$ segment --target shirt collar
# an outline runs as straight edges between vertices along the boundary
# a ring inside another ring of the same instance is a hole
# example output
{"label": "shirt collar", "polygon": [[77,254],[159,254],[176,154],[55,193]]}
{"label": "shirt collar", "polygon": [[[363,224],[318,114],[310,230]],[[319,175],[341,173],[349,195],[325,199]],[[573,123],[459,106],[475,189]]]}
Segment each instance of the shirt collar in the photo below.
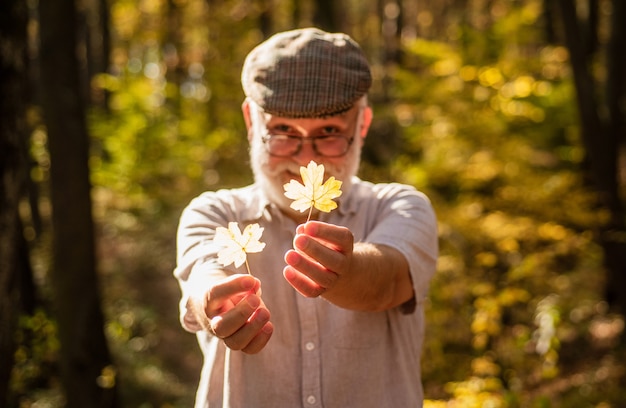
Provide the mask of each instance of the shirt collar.
{"label": "shirt collar", "polygon": [[336,199],[338,206],[337,211],[343,215],[352,214],[358,211],[358,193],[355,191],[358,190],[358,185],[361,181],[357,176],[353,176],[351,180],[351,184],[349,190]]}

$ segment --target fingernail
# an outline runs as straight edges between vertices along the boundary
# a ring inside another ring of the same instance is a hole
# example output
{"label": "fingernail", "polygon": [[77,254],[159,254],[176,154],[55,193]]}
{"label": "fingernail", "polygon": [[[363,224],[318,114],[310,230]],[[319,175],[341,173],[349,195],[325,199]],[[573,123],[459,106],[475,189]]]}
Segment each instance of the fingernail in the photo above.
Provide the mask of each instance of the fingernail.
{"label": "fingernail", "polygon": [[270,316],[268,310],[262,308],[260,309],[259,309],[257,313],[257,317],[261,320],[269,321]]}
{"label": "fingernail", "polygon": [[318,228],[316,223],[312,222],[308,222],[305,227],[305,233],[309,235],[315,236],[317,232]]}
{"label": "fingernail", "polygon": [[249,296],[247,299],[247,302],[251,308],[257,308],[260,304],[260,299],[256,296]]}
{"label": "fingernail", "polygon": [[308,239],[307,237],[303,235],[300,235],[296,237],[296,246],[300,249],[306,249],[306,248],[308,245]]}
{"label": "fingernail", "polygon": [[242,283],[242,285],[243,289],[248,290],[252,289],[255,285],[255,283],[254,279],[244,279]]}

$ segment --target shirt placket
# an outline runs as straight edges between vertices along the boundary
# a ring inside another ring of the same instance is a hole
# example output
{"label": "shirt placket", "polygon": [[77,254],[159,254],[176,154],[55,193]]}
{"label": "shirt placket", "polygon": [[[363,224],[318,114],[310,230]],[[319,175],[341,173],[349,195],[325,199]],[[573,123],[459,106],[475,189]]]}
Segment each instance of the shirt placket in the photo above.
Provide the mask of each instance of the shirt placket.
{"label": "shirt placket", "polygon": [[322,407],[321,390],[321,365],[320,344],[319,331],[315,304],[317,300],[298,296],[297,302],[300,321],[301,335],[302,371],[302,406],[307,408]]}

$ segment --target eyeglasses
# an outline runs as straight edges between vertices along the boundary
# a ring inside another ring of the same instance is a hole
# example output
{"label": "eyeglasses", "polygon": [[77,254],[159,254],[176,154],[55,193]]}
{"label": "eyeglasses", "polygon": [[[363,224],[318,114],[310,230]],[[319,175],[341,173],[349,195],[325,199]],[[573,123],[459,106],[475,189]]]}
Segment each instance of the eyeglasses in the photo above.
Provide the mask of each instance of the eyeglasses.
{"label": "eyeglasses", "polygon": [[354,140],[354,137],[348,137],[341,135],[329,135],[305,137],[283,134],[271,134],[267,133],[261,137],[270,155],[280,157],[288,157],[296,155],[300,152],[304,143],[311,143],[314,150],[319,156],[327,157],[331,158],[336,157],[340,157],[346,154]]}
{"label": "eyeglasses", "polygon": [[352,135],[348,136],[339,132],[335,133],[327,133],[319,135],[306,137],[294,134],[290,134],[288,130],[281,134],[279,129],[268,129],[267,124],[267,120],[262,109],[255,104],[251,104],[251,117],[253,122],[253,126],[261,133],[261,140],[269,154],[276,157],[290,157],[299,154],[304,143],[311,143],[315,153],[320,156],[330,158],[335,158],[344,156],[349,150],[356,137],[360,134],[361,125],[363,118],[364,107],[360,107],[353,125],[354,129],[345,132]]}

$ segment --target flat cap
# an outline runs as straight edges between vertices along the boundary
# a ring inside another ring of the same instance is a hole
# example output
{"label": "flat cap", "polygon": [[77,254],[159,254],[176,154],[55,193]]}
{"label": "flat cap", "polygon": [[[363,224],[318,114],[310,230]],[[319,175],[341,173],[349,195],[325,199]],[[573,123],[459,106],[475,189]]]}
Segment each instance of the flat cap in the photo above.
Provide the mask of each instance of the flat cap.
{"label": "flat cap", "polygon": [[328,33],[316,28],[305,28],[276,34],[259,45],[250,52],[245,60],[242,72],[242,84],[245,95],[250,98],[266,112],[278,116],[294,118],[311,118],[335,115],[349,110],[357,100],[368,92],[372,82],[369,64],[359,45],[347,35],[342,33]]}

